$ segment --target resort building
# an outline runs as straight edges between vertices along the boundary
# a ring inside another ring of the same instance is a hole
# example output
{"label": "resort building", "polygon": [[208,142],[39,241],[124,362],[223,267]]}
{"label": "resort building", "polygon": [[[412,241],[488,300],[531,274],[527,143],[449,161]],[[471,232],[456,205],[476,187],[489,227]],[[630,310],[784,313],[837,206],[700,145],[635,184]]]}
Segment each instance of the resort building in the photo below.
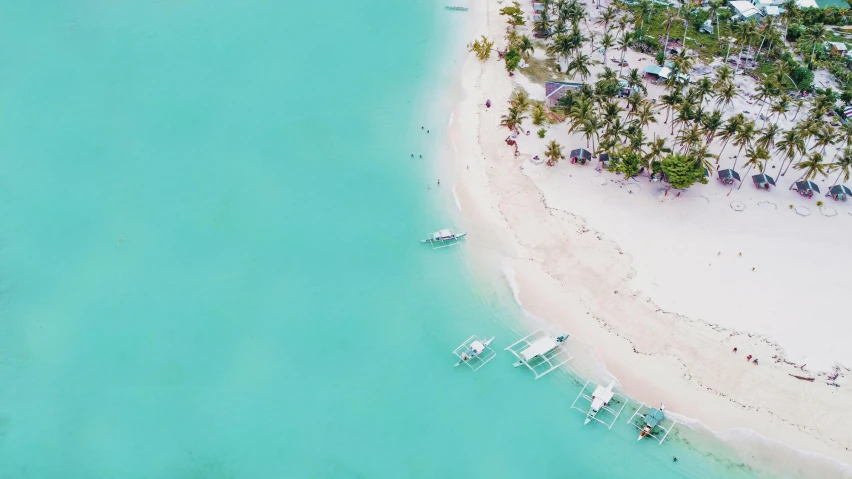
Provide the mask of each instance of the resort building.
{"label": "resort building", "polygon": [[826,42],[826,46],[831,54],[836,55],[843,55],[847,53],[847,48],[845,44],[841,42]]}
{"label": "resort building", "polygon": [[569,90],[579,90],[583,83],[561,82],[549,82],[551,81],[545,83],[546,95],[546,104],[551,107],[556,105],[559,99],[566,95]]}
{"label": "resort building", "polygon": [[756,5],[748,1],[742,0],[735,0],[730,2],[730,4],[733,9],[733,19],[747,20],[756,16],[759,19],[761,15]]}

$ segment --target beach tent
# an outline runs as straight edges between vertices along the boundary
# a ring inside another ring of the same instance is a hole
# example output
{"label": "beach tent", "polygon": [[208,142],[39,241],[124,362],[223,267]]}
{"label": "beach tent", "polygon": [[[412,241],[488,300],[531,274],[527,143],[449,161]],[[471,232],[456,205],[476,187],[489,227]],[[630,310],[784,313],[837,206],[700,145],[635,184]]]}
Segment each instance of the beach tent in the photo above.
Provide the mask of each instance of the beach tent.
{"label": "beach tent", "polygon": [[820,191],[818,187],[814,182],[810,181],[800,181],[795,183],[795,187],[799,194],[803,196],[807,196],[809,198],[813,197],[813,193],[815,190],[818,194]]}
{"label": "beach tent", "polygon": [[764,189],[769,190],[770,186],[776,186],[774,179],[770,176],[766,174],[757,174],[752,177],[753,181],[755,185],[758,189]]}
{"label": "beach tent", "polygon": [[852,105],[846,105],[844,108],[843,112],[845,117],[848,118],[852,118]]}
{"label": "beach tent", "polygon": [[848,196],[852,195],[852,190],[844,185],[839,184],[830,188],[829,193],[835,200],[840,200],[845,201]]}
{"label": "beach tent", "polygon": [[585,149],[581,148],[570,151],[570,155],[571,163],[577,163],[584,164],[585,162],[590,160],[592,156],[590,152]]}
{"label": "beach tent", "polygon": [[601,153],[599,156],[599,161],[604,164],[606,164],[610,159],[609,155],[606,153]]}
{"label": "beach tent", "polygon": [[733,184],[734,180],[741,181],[740,176],[737,172],[731,169],[726,169],[718,172],[718,177],[721,182],[726,185],[730,185]]}

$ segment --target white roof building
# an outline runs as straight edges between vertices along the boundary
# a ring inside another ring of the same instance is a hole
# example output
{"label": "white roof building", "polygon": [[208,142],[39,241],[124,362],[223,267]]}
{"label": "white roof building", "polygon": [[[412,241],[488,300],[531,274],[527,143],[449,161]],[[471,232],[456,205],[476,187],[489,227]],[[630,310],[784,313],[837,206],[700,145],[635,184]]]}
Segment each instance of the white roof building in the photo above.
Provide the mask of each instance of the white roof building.
{"label": "white roof building", "polygon": [[735,12],[735,16],[737,16],[744,19],[748,19],[760,14],[760,12],[755,5],[748,1],[742,0],[733,0],[735,1],[730,1],[730,5],[734,8]]}
{"label": "white roof building", "polygon": [[780,15],[780,10],[778,6],[774,6],[768,5],[764,7],[764,15],[769,16],[775,16]]}

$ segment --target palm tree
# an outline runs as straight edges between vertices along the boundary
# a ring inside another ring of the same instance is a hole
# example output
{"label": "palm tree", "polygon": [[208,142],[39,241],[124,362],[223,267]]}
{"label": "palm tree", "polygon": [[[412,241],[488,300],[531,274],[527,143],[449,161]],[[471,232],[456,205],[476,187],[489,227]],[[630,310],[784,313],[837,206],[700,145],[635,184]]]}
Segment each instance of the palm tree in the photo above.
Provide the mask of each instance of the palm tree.
{"label": "palm tree", "polygon": [[603,35],[600,46],[604,49],[603,54],[604,64],[607,65],[607,53],[608,49],[612,48],[615,44],[614,38],[609,34],[607,33]]}
{"label": "palm tree", "polygon": [[556,163],[561,159],[564,159],[564,156],[562,152],[562,147],[555,140],[551,140],[546,149],[543,155],[548,158],[547,165],[552,166]]}
{"label": "palm tree", "polygon": [[626,78],[628,88],[632,91],[636,88],[640,89],[643,93],[647,94],[647,90],[643,83],[640,72],[639,72],[638,68],[632,68],[629,72]]}
{"label": "palm tree", "polygon": [[681,103],[683,97],[682,96],[680,89],[677,88],[668,93],[660,96],[660,108],[666,108],[667,114],[663,124],[667,124],[672,108],[676,106]]}
{"label": "palm tree", "polygon": [[684,101],[676,107],[677,114],[671,124],[672,128],[671,134],[674,135],[674,129],[677,125],[682,129],[692,121],[695,115],[692,102]]}
{"label": "palm tree", "polygon": [[797,17],[799,13],[799,9],[798,4],[795,0],[785,0],[781,6],[783,11],[781,18],[784,22],[785,28],[784,33],[784,37],[787,37],[788,27],[791,20]]}
{"label": "palm tree", "polygon": [[715,105],[724,109],[732,103],[734,98],[737,96],[737,91],[736,87],[733,82],[729,81],[716,90],[717,95],[717,99]]}
{"label": "palm tree", "polygon": [[636,38],[634,32],[625,32],[618,41],[617,45],[620,50],[621,48],[621,57],[619,67],[619,75],[621,74],[623,67],[625,54],[628,47],[632,46]]}
{"label": "palm tree", "polygon": [[790,104],[792,100],[790,96],[786,94],[782,94],[777,102],[773,104],[770,110],[770,118],[772,114],[777,114],[776,121],[776,125],[780,121],[780,117],[783,115],[786,120],[786,112],[789,110]]}
{"label": "palm tree", "polygon": [[599,131],[603,125],[601,119],[596,115],[590,115],[581,122],[577,129],[584,137],[587,141],[587,147],[589,147],[589,143],[591,140],[591,150],[594,155],[596,153],[595,146],[595,142],[599,135]]}
{"label": "palm tree", "polygon": [[747,120],[741,124],[733,140],[735,146],[740,146],[732,169],[736,169],[736,164],[743,149],[748,149],[751,145],[757,133],[756,124],[751,120]]}
{"label": "palm tree", "polygon": [[529,108],[531,103],[529,95],[524,89],[519,89],[514,91],[509,100],[510,106],[517,108],[521,113],[526,112]]}
{"label": "palm tree", "polygon": [[628,114],[628,118],[633,115],[637,108],[641,105],[646,102],[643,96],[637,92],[633,91],[627,99],[627,103],[630,108]]}
{"label": "palm tree", "polygon": [[823,24],[813,24],[815,25],[808,26],[805,31],[800,40],[804,46],[810,47],[812,51],[810,62],[810,64],[813,64],[816,46],[824,44],[828,39],[828,33]]}
{"label": "palm tree", "polygon": [[523,111],[518,108],[514,106],[510,106],[507,114],[501,116],[501,121],[500,125],[506,127],[511,130],[516,130],[523,120],[527,118],[527,117],[523,115]]}
{"label": "palm tree", "polygon": [[681,146],[681,150],[688,154],[689,154],[693,147],[701,142],[703,136],[701,132],[699,124],[695,123],[689,128],[682,129],[679,133],[676,140]]}
{"label": "palm tree", "polygon": [[757,102],[763,102],[758,112],[758,118],[762,112],[763,108],[766,104],[768,99],[772,98],[776,95],[777,91],[776,87],[770,82],[765,81],[760,84],[755,90],[757,94]]}
{"label": "palm tree", "polygon": [[835,162],[828,166],[833,169],[838,168],[839,170],[838,175],[831,187],[836,186],[839,181],[842,174],[844,183],[849,180],[852,173],[852,148],[846,147],[840,155],[836,158]]}
{"label": "palm tree", "polygon": [[781,164],[779,168],[779,173],[776,179],[785,174],[784,167],[784,162],[788,160],[792,165],[796,157],[805,153],[805,144],[800,132],[797,128],[792,128],[782,133],[781,140],[776,143],[776,151],[783,155]]}
{"label": "palm tree", "polygon": [[598,20],[595,23],[602,26],[604,32],[608,31],[608,25],[612,20],[616,18],[618,12],[612,6],[608,6],[600,12]]}
{"label": "palm tree", "polygon": [[774,123],[769,123],[764,129],[760,130],[759,134],[755,142],[755,146],[768,150],[772,150],[775,146],[775,139],[781,129]]}
{"label": "palm tree", "polygon": [[566,72],[569,76],[569,78],[573,78],[578,73],[583,81],[591,74],[589,68],[592,64],[592,60],[588,55],[580,54],[573,58],[567,67]]}
{"label": "palm tree", "polygon": [[720,31],[719,26],[718,11],[722,8],[724,4],[724,0],[710,0],[707,5],[708,5],[708,10],[710,13],[711,22],[716,22],[717,41],[721,41],[720,38]]}
{"label": "palm tree", "polygon": [[795,100],[796,108],[797,106],[794,116],[792,120],[795,120],[801,108],[804,104],[805,103],[803,98],[799,98]]}
{"label": "palm tree", "polygon": [[717,131],[723,126],[724,122],[722,118],[722,112],[719,110],[715,110],[711,113],[704,116],[701,123],[703,131],[705,135],[705,140],[709,145],[713,140]]}
{"label": "palm tree", "polygon": [[720,88],[730,82],[733,78],[733,71],[728,65],[724,65],[716,70],[716,80],[714,84],[714,89],[718,92]]}
{"label": "palm tree", "polygon": [[695,160],[698,164],[706,170],[708,174],[712,174],[714,167],[713,163],[710,162],[710,159],[719,159],[709,151],[708,145],[704,144],[693,149],[689,152],[689,156]]}
{"label": "palm tree", "polygon": [[640,13],[640,24],[639,28],[642,29],[646,16],[650,20],[650,16],[654,9],[653,4],[650,0],[638,0],[636,4],[637,9]]}
{"label": "palm tree", "polygon": [[693,88],[698,99],[700,106],[703,106],[705,98],[708,97],[712,98],[714,94],[713,83],[709,78],[705,77],[695,83]]}
{"label": "palm tree", "polygon": [[534,125],[539,126],[543,124],[547,121],[547,117],[543,103],[535,103],[532,107],[531,114],[532,120]]}
{"label": "palm tree", "polygon": [[547,47],[547,53],[551,56],[564,59],[567,65],[568,60],[571,56],[574,48],[573,43],[569,37],[565,35],[559,35],[554,38],[553,43]]}
{"label": "palm tree", "polygon": [[825,154],[826,147],[835,144],[835,130],[830,124],[823,122],[816,131],[814,135],[815,142],[811,149],[815,149],[819,147],[822,154]]}
{"label": "palm tree", "polygon": [[[751,41],[758,35],[758,28],[756,22],[752,20],[735,23],[732,27],[732,31],[735,37],[741,46],[737,61],[737,68],[739,68],[744,48],[748,45],[750,49]],[[736,75],[736,69],[733,74]]]}
{"label": "palm tree", "polygon": [[[743,166],[749,166],[744,178],[747,178],[751,170],[754,166],[758,166],[760,172],[764,172],[764,162],[770,159],[769,151],[765,148],[760,146],[753,148],[748,148],[746,155],[747,162]],[[738,190],[742,187],[743,182],[741,180]]]}
{"label": "palm tree", "polygon": [[550,19],[547,7],[539,14],[539,19],[533,23],[533,27],[535,32],[542,36],[546,38],[550,37],[551,33],[550,29],[552,22]]}
{"label": "palm tree", "polygon": [[623,110],[618,104],[612,101],[608,101],[601,106],[599,114],[602,117],[604,124],[611,125],[616,119],[620,117]]}
{"label": "palm tree", "polygon": [[685,74],[689,72],[694,67],[695,59],[687,54],[687,49],[683,49],[673,58],[672,62],[674,67],[672,70],[673,72],[672,77],[676,77],[681,73]]}
{"label": "palm tree", "polygon": [[818,152],[814,152],[808,157],[794,166],[795,169],[802,170],[803,174],[795,181],[791,185],[790,190],[794,187],[796,182],[814,179],[819,175],[824,177],[827,175],[826,170],[827,164],[823,163],[823,155]]}
{"label": "palm tree", "polygon": [[522,35],[518,41],[515,46],[522,58],[528,61],[535,50],[534,45],[527,35]]}
{"label": "palm tree", "polygon": [[[665,138],[661,137],[655,137],[654,141],[649,144],[649,150],[645,158],[648,167],[653,161],[661,161],[673,151],[666,144]],[[650,177],[650,170],[649,175]]]}
{"label": "palm tree", "polygon": [[682,21],[683,19],[679,17],[677,12],[669,8],[668,8],[662,13],[663,21],[660,25],[665,25],[665,32],[666,36],[665,40],[663,44],[663,58],[665,59],[667,50],[668,50],[667,44],[668,42],[671,24],[675,21]]}
{"label": "palm tree", "polygon": [[721,132],[719,136],[724,140],[722,148],[720,152],[720,157],[730,140],[735,137],[740,129],[741,124],[746,121],[744,115],[740,113],[729,118],[722,127]]}
{"label": "palm tree", "polygon": [[634,119],[633,123],[641,129],[644,129],[652,123],[656,123],[657,122],[652,104],[644,101],[641,106],[633,112]]}

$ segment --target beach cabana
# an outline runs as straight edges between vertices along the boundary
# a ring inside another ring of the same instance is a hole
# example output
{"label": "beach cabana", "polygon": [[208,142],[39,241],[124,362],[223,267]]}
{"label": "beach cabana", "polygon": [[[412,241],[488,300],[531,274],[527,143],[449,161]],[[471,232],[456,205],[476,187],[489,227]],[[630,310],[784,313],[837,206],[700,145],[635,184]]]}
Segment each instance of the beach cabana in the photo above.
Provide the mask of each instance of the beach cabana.
{"label": "beach cabana", "polygon": [[840,184],[830,187],[829,194],[834,200],[845,201],[848,196],[852,195],[852,190],[844,185]]}
{"label": "beach cabana", "polygon": [[802,196],[808,197],[809,199],[813,197],[814,191],[818,193],[820,192],[819,188],[814,182],[810,181],[800,181],[795,183],[795,187],[799,194]]}
{"label": "beach cabana", "polygon": [[726,185],[732,185],[734,182],[734,180],[741,181],[740,176],[737,172],[731,169],[726,169],[718,172],[718,177],[719,181]]}
{"label": "beach cabana", "polygon": [[766,174],[756,174],[758,175],[753,175],[752,179],[755,186],[759,189],[764,189],[769,190],[771,186],[776,186],[774,179],[770,176]]}
{"label": "beach cabana", "polygon": [[587,161],[591,160],[592,153],[585,149],[581,148],[579,149],[575,149],[570,152],[570,159],[572,164],[576,163],[583,164]]}
{"label": "beach cabana", "polygon": [[826,42],[826,46],[828,47],[830,52],[835,55],[842,55],[847,52],[847,48],[845,44],[841,42]]}

